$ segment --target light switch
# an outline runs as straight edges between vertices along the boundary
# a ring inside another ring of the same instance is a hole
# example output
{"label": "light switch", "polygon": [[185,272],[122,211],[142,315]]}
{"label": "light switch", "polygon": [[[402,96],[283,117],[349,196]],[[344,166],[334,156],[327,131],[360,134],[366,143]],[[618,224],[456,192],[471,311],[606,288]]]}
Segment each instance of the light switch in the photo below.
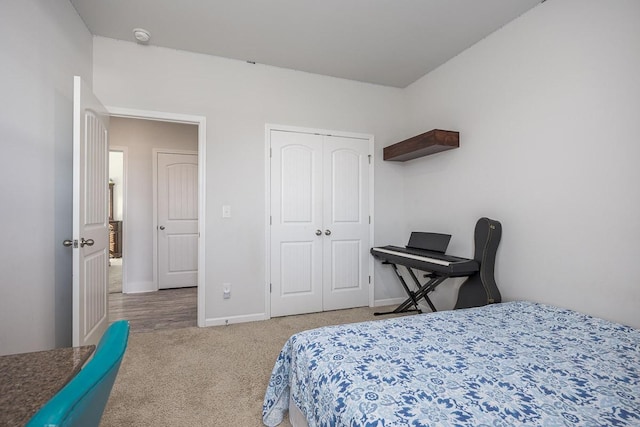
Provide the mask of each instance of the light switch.
{"label": "light switch", "polygon": [[230,218],[231,216],[231,209],[230,205],[223,205],[222,208],[222,217],[225,218]]}

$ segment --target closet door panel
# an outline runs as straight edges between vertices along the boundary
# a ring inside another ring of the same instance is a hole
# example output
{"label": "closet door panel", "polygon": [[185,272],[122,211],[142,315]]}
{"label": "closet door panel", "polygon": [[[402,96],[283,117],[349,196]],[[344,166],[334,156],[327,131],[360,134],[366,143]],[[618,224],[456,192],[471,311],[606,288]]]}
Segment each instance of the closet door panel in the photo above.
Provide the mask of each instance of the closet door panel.
{"label": "closet door panel", "polygon": [[271,301],[271,313],[272,317],[322,311],[322,237],[315,234],[322,225],[322,137],[317,135],[277,131],[271,131]]}
{"label": "closet door panel", "polygon": [[369,142],[361,139],[329,136],[325,136],[323,148],[323,180],[324,186],[323,209],[324,240],[323,245],[323,310],[330,310],[369,305],[368,263],[369,237],[369,166],[368,162]]}

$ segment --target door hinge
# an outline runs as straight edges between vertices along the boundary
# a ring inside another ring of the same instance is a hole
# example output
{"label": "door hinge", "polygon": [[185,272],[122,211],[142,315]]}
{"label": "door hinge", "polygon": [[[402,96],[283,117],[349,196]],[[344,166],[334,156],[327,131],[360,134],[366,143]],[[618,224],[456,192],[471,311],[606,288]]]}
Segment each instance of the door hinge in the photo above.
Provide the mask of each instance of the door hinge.
{"label": "door hinge", "polygon": [[369,214],[369,224],[371,224],[371,217]]}
{"label": "door hinge", "polygon": [[371,165],[371,161],[372,157],[369,153],[368,158],[369,165],[370,163]]}
{"label": "door hinge", "polygon": [[270,282],[270,290],[269,290],[271,294],[272,292],[272,285]]}
{"label": "door hinge", "polygon": [[371,284],[371,277],[369,274],[368,279],[369,284]]}
{"label": "door hinge", "polygon": [[272,225],[272,216],[270,216],[270,225]]}
{"label": "door hinge", "polygon": [[270,148],[270,159],[272,156],[272,148]]}

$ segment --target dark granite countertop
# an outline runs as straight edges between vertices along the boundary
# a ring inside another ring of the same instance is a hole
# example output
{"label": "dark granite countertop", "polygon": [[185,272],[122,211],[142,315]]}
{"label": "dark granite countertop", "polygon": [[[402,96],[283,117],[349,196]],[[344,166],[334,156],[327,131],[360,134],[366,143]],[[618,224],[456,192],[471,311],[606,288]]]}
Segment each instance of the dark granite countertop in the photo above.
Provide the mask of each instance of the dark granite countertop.
{"label": "dark granite countertop", "polygon": [[81,347],[63,348],[37,352],[0,356],[0,426],[22,426],[52,397],[72,378],[76,375],[95,349],[95,345]]}

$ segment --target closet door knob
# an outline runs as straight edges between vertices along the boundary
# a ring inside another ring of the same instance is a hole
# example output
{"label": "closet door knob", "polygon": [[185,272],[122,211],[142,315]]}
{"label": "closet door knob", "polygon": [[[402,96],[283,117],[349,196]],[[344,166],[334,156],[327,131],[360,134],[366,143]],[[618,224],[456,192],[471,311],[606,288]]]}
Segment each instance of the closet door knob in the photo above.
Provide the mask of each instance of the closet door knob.
{"label": "closet door knob", "polygon": [[322,231],[319,229],[317,229],[315,233],[318,237],[319,236],[322,234]]}
{"label": "closet door knob", "polygon": [[329,236],[330,234],[331,236],[331,232],[328,228],[326,231],[325,229],[325,235]]}

